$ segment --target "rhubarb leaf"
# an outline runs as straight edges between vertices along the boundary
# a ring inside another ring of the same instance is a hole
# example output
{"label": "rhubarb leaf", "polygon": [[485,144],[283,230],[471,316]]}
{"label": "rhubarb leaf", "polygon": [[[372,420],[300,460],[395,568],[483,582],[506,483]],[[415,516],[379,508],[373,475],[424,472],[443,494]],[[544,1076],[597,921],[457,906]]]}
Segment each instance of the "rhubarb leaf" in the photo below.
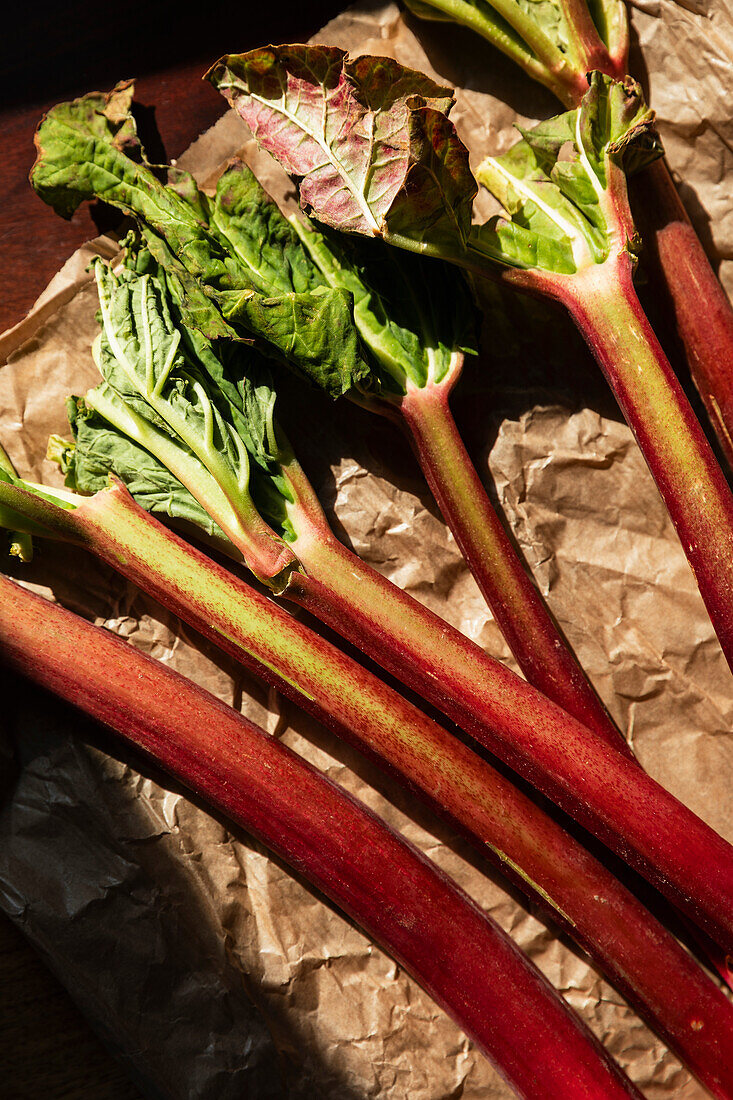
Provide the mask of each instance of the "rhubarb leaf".
{"label": "rhubarb leaf", "polygon": [[[242,343],[252,343],[227,323],[213,297],[206,293],[201,284],[186,268],[173,253],[164,239],[155,233],[147,225],[140,225],[139,234],[129,234],[123,243],[127,266],[137,269],[140,274],[151,273],[166,284],[167,291],[176,305],[179,314],[189,328],[200,331],[204,338],[211,340],[235,340]],[[145,247],[141,249],[139,241],[143,242]]]}
{"label": "rhubarb leaf", "polygon": [[442,247],[460,248],[467,238],[476,186],[469,168],[467,152],[447,117],[453,102],[452,91],[389,58],[366,56],[352,58],[335,47],[295,45],[265,48],[223,58],[208,72],[209,79],[245,119],[259,143],[271,152],[299,183],[302,206],[325,225],[368,236],[399,238],[415,250],[428,251]]}
{"label": "rhubarb leaf", "polygon": [[242,161],[234,160],[219,180],[210,213],[210,227],[227,250],[234,255],[260,293],[256,295],[224,295],[219,298],[225,314],[232,322],[241,322],[283,350],[285,357],[308,379],[333,396],[339,396],[364,378],[368,371],[351,318],[352,298],[343,289],[329,286],[303,248],[294,229],[248,167]]}
{"label": "rhubarb leaf", "polygon": [[169,249],[185,263],[186,269],[206,286],[215,289],[228,289],[246,286],[235,262],[225,254],[203,225],[190,201],[163,184],[145,158],[131,109],[135,85],[129,81],[118,85],[108,94],[92,93],[73,101],[55,106],[43,119],[36,134],[37,158],[31,172],[31,182],[36,192],[62,216],[69,218],[82,201],[100,199],[141,220],[166,240]]}
{"label": "rhubarb leaf", "polygon": [[278,357],[297,369],[304,377],[334,397],[344,394],[366,376],[368,371],[350,315],[350,303],[339,290],[323,287],[311,292],[269,298],[256,294],[222,293],[220,299],[223,315],[231,323],[257,333],[262,350],[277,349]]}
{"label": "rhubarb leaf", "polygon": [[182,443],[218,484],[233,505],[251,509],[249,494],[249,457],[246,446],[212,393],[205,374],[188,352],[182,329],[176,325],[167,296],[159,282],[150,274],[138,275],[125,270],[119,278],[99,260],[95,267],[101,309],[102,331],[94,349],[96,360],[103,378],[131,410],[155,429]]}
{"label": "rhubarb leaf", "polygon": [[222,357],[198,331],[188,331],[176,318],[164,284],[148,271],[142,275],[135,269],[146,265],[139,253],[117,277],[99,261],[95,266],[100,297],[102,330],[93,350],[105,383],[87,394],[85,403],[121,432],[155,456],[182,483],[236,543],[257,576],[266,577],[262,547],[278,538],[292,536],[286,513],[289,496],[280,467],[292,454],[274,422],[274,396],[267,366],[253,349],[224,344]]}
{"label": "rhubarb leaf", "polygon": [[229,250],[248,271],[253,284],[261,293],[271,296],[276,293],[302,293],[328,285],[303,249],[296,231],[247,165],[239,159],[233,159],[219,179],[209,218],[209,224]]}
{"label": "rhubarb leaf", "polygon": [[314,224],[292,219],[303,244],[330,284],[343,287],[353,295],[355,325],[375,364],[379,385],[387,391],[405,392],[408,384],[419,387],[442,382],[453,367],[459,367],[465,353],[477,354],[477,316],[470,292],[464,278],[443,261],[427,261],[378,241],[342,237],[329,230],[318,231]]}
{"label": "rhubarb leaf", "polygon": [[645,106],[639,86],[632,81],[616,82],[597,72],[591,75],[591,85],[579,108],[556,117],[522,133],[522,140],[500,158],[487,157],[478,170],[478,178],[502,204],[509,217],[494,219],[486,225],[474,228],[471,246],[500,263],[569,275],[588,265],[602,263],[614,249],[636,250],[637,244],[626,198],[625,172],[638,170],[662,153],[653,125],[654,114]]}
{"label": "rhubarb leaf", "polygon": [[58,464],[65,477],[65,484],[71,489],[82,493],[93,494],[108,487],[111,474],[123,482],[136,501],[148,512],[191,524],[212,538],[225,542],[225,535],[204,509],[170,471],[147,451],[114,428],[79,397],[67,398],[67,411],[74,441],[68,441],[56,436],[50,437],[47,457]]}
{"label": "rhubarb leaf", "polygon": [[[274,257],[265,257],[264,269],[257,271],[253,255],[230,252],[228,242],[207,224],[213,205],[197,188],[191,176],[176,169],[168,169],[170,184],[161,183],[160,172],[148,163],[138,139],[131,109],[133,86],[128,82],[107,95],[95,93],[54,107],[43,120],[36,135],[37,157],[30,179],[39,196],[68,218],[82,201],[100,198],[136,218],[150,251],[170,275],[170,290],[174,291],[189,324],[198,327],[208,339],[232,337],[243,330],[253,335],[265,352],[289,362],[334,396],[344,392],[368,372],[349,318],[350,300],[341,292],[325,286],[283,286],[283,279],[274,278]],[[222,191],[220,208],[226,205],[227,191]]]}

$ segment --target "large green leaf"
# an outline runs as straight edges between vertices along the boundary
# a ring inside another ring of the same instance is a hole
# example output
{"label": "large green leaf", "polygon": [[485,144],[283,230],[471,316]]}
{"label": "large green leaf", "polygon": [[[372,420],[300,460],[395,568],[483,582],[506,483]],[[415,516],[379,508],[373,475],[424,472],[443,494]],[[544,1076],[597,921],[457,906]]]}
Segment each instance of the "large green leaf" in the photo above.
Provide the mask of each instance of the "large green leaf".
{"label": "large green leaf", "polygon": [[246,120],[259,143],[276,157],[299,182],[302,205],[325,225],[368,236],[399,237],[417,250],[449,246],[466,241],[476,186],[468,166],[468,154],[447,117],[453,102],[452,91],[386,57],[363,56],[353,59],[335,47],[298,45],[265,48],[220,59],[207,76]]}
{"label": "large green leaf", "polygon": [[477,348],[477,320],[471,294],[465,280],[443,261],[428,261],[378,241],[341,237],[332,231],[318,231],[313,224],[293,219],[304,245],[330,284],[343,287],[353,295],[355,324],[375,363],[382,388],[404,393],[408,382],[416,387],[441,382],[465,352],[475,354]]}
{"label": "large green leaf", "polygon": [[361,346],[351,318],[351,304],[340,290],[323,287],[312,292],[282,295],[270,298],[255,294],[225,293],[219,296],[223,315],[233,326],[242,325],[259,336],[258,344],[265,350],[277,350],[279,358],[297,369],[300,374],[335,398],[344,394],[366,377],[369,369],[363,358]]}
{"label": "large green leaf", "polygon": [[131,110],[134,86],[131,81],[116,86],[109,94],[92,93],[73,101],[56,105],[42,120],[36,135],[37,158],[31,172],[31,183],[38,194],[64,217],[70,217],[82,201],[97,198],[141,219],[166,241],[172,253],[182,261],[189,272],[209,288],[228,289],[248,286],[234,261],[224,253],[199,218],[191,202],[163,183],[145,158]]}
{"label": "large green leaf", "polygon": [[303,293],[326,285],[325,281],[303,247],[294,228],[248,166],[239,159],[233,159],[218,181],[215,196],[210,206],[209,225],[226,244],[227,248],[249,272],[253,283],[263,294],[271,296],[276,293]]}
{"label": "large green leaf", "polygon": [[[344,392],[368,372],[350,318],[350,302],[342,291],[316,284],[290,285],[290,272],[277,273],[278,248],[273,244],[261,252],[262,269],[257,269],[255,248],[245,249],[241,223],[235,249],[220,230],[231,205],[233,171],[213,204],[199,192],[191,176],[176,169],[155,169],[147,162],[138,139],[131,107],[134,87],[128,81],[107,95],[96,93],[54,107],[43,120],[36,136],[38,155],[31,174],[32,184],[41,197],[68,218],[83,200],[102,199],[136,218],[150,250],[169,275],[170,285],[188,322],[213,339],[251,333],[266,353],[285,360],[334,396]],[[262,228],[273,205],[259,188],[262,211],[259,224]],[[251,193],[248,212],[253,217],[258,196]],[[167,185],[158,177],[165,171],[169,178]],[[255,242],[256,224],[249,240]]]}
{"label": "large green leaf", "polygon": [[155,264],[143,251],[131,254],[128,267],[117,277],[100,262],[95,267],[100,296],[102,331],[93,351],[106,384],[87,394],[87,403],[116,427],[163,462],[230,535],[267,543],[270,526],[283,538],[292,534],[285,510],[290,496],[280,466],[293,457],[274,420],[275,397],[267,364],[252,348],[227,342],[216,349],[196,330],[188,330],[179,321],[163,281],[155,273]]}
{"label": "large green leaf", "polygon": [[[184,338],[184,329],[175,323],[168,296],[154,275],[124,271],[119,278],[100,261],[95,264],[101,311],[102,331],[95,349],[95,358],[105,381],[135,414],[152,425],[156,432],[166,433],[208,472],[234,506],[246,512],[252,509],[249,491],[249,454],[246,445],[228,417],[226,403],[214,389],[200,362],[191,353],[195,346]],[[208,481],[202,469],[201,480]]]}
{"label": "large green leaf", "polygon": [[556,117],[522,133],[522,140],[500,158],[487,157],[478,169],[478,177],[500,202],[510,218],[494,219],[485,226],[474,228],[471,245],[499,263],[569,275],[587,266],[603,262],[614,249],[636,249],[635,235],[627,202],[625,172],[637,170],[662,153],[653,124],[654,114],[645,106],[639,86],[630,80],[617,83],[599,73],[592,74],[590,87],[579,108]]}

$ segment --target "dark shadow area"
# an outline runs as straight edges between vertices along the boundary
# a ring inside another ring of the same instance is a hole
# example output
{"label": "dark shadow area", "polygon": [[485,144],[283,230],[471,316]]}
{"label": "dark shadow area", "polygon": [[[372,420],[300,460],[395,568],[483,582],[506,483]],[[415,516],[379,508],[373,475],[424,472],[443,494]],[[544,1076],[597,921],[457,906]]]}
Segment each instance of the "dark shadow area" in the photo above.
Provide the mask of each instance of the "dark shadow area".
{"label": "dark shadow area", "polygon": [[638,35],[630,17],[629,19],[629,40],[628,63],[628,73],[641,85],[646,102],[650,104],[650,75]]}
{"label": "dark shadow area", "polygon": [[[212,923],[205,896],[191,890],[190,872],[150,835],[150,818],[108,777],[86,745],[107,753],[173,792],[186,794],[149,760],[126,747],[106,729],[47,693],[12,676],[13,707],[9,716],[21,770],[26,831],[32,826],[35,845],[45,833],[60,866],[47,881],[73,893],[75,889],[97,900],[66,919],[63,905],[48,895],[27,897],[18,923],[48,965],[67,988],[95,1031],[147,1097],[173,1100],[185,1094],[202,1098],[239,1097],[252,1091],[263,1097],[305,1096],[298,1054],[306,1048],[289,1020],[275,1017],[260,995],[256,978],[243,971]],[[325,1085],[347,1100],[361,1100],[308,1050],[310,1085],[319,1095]],[[107,943],[112,933],[112,921],[118,925],[120,946],[113,959],[95,956],[95,943]],[[53,804],[30,820],[27,802],[47,787]],[[188,971],[204,996],[211,1019],[196,1019],[197,999],[189,989]],[[133,967],[125,965],[124,941],[147,936]],[[168,1038],[167,991],[171,978],[171,1011],[178,1013],[175,1027]],[[196,1087],[196,1063],[208,1065],[206,1089]],[[61,886],[62,866],[78,876]],[[190,1043],[183,1052],[177,1032],[185,1031]],[[57,790],[53,765],[59,765],[63,777]],[[67,780],[79,784],[67,797],[63,790]],[[240,831],[240,839],[250,847],[259,845]],[[97,921],[105,922],[101,934],[95,934]],[[4,687],[9,675],[3,670],[0,680]]]}
{"label": "dark shadow area", "polygon": [[41,0],[30,8],[12,8],[3,24],[3,64],[0,70],[0,99],[4,109],[78,95],[108,84],[111,56],[117,56],[120,69],[117,79],[148,74],[206,59],[205,64],[212,64],[219,56],[282,40],[287,27],[287,41],[304,41],[321,25],[335,16],[344,7],[336,0],[317,0],[307,5],[288,0],[272,5],[248,5],[240,20],[234,19],[232,6],[216,0],[195,16],[184,13],[180,5],[167,0],[152,4],[141,0],[128,0],[123,12],[113,15],[88,0],[75,0],[62,6]]}
{"label": "dark shadow area", "polygon": [[[519,66],[489,42],[468,28],[452,23],[420,19],[405,10],[404,17],[406,24],[418,39],[432,67],[446,83],[469,90],[491,95],[507,104],[516,112],[530,118],[550,117],[558,112],[558,102],[551,92],[525,75]],[[474,154],[480,154],[482,150],[474,150]]]}

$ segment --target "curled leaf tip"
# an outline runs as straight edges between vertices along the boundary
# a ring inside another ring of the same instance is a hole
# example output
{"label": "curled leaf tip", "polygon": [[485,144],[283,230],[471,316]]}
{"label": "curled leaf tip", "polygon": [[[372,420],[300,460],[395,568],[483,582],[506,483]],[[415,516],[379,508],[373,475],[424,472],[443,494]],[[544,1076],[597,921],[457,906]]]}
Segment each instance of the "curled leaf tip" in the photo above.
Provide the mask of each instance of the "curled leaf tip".
{"label": "curled leaf tip", "polygon": [[506,265],[558,274],[572,274],[589,265],[602,263],[618,250],[636,254],[638,244],[626,192],[626,176],[643,167],[662,153],[654,125],[654,114],[646,105],[639,85],[633,80],[616,81],[598,71],[589,75],[589,87],[578,108],[521,132],[523,138],[503,156],[486,158],[478,170],[479,179],[501,203],[509,218],[474,229],[475,246]]}
{"label": "curled leaf tip", "polygon": [[95,197],[95,189],[90,170],[89,151],[106,145],[136,161],[144,158],[131,109],[135,87],[133,79],[119,82],[109,93],[93,92],[71,101],[57,104],[43,116],[34,136],[36,159],[29,175],[30,182],[37,194],[63,217],[69,220],[81,202]]}

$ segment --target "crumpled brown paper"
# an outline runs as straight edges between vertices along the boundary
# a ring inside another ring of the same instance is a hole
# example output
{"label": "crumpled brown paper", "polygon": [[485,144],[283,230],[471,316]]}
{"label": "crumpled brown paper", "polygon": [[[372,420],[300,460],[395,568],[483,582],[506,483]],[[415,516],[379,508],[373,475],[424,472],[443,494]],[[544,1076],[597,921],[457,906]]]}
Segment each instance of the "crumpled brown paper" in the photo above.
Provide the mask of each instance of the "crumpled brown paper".
{"label": "crumpled brown paper", "polygon": [[[143,774],[87,741],[89,724],[29,691],[9,723],[20,773],[0,813],[0,904],[28,934],[151,1097],[306,1097],[494,1100],[512,1093],[421,989],[352,926],[246,837],[236,836],[145,767]],[[549,334],[539,358],[512,314],[486,357],[468,367],[456,394],[455,409],[480,471],[495,491],[532,570],[575,650],[649,772],[732,841],[733,683],[663,505],[598,371],[564,328],[554,357]],[[590,965],[538,919],[443,826],[353,752],[255,681],[106,567],[57,544],[39,544],[34,564],[7,570],[183,672],[247,713],[377,810],[440,864],[508,930],[598,1034],[648,1097],[700,1098],[705,1094]],[[511,662],[506,648],[425,487],[407,446],[391,425],[343,402],[330,407],[320,395],[298,391],[298,453],[343,537],[361,556],[496,655]],[[664,1],[632,12],[673,168],[684,174],[700,226],[711,220],[717,255],[733,259],[733,219],[723,182],[730,158],[731,124],[725,108],[733,32],[728,8],[679,7]],[[23,323],[0,340],[0,438],[24,475],[58,483],[58,471],[43,459],[48,433],[66,431],[62,399],[97,379],[88,348],[95,333],[95,294],[84,270],[94,250],[111,257],[116,244],[103,238],[74,255]],[[498,55],[464,32],[403,17],[394,4],[366,3],[331,22],[317,38],[349,49],[389,54],[460,88],[453,118],[475,157],[508,147],[514,123],[552,114],[556,105]],[[280,199],[286,186],[274,164],[254,150],[241,121],[230,112],[178,162],[205,183],[214,181],[228,155],[243,151]]]}

